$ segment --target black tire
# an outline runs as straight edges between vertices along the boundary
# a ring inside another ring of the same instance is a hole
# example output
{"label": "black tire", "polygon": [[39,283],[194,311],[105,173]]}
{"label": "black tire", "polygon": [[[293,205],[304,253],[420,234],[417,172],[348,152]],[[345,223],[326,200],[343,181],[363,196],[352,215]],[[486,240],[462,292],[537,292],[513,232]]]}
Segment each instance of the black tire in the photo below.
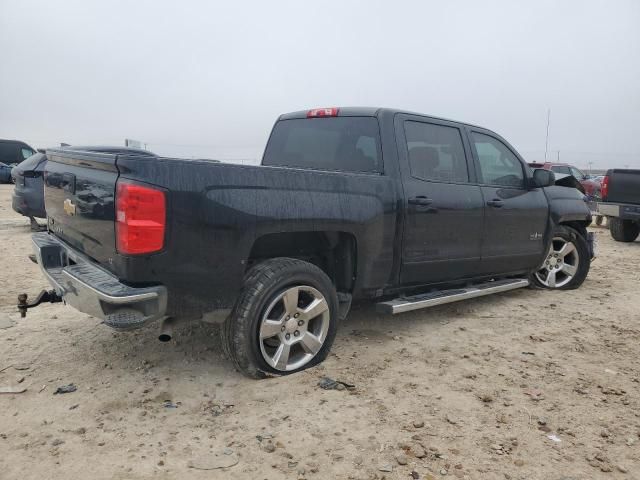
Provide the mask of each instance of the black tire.
{"label": "black tire", "polygon": [[617,217],[609,217],[608,220],[609,226],[613,239],[620,242],[634,242],[640,233],[640,224],[634,221],[628,220],[623,220]]}
{"label": "black tire", "polygon": [[570,281],[563,285],[555,287],[551,287],[541,282],[535,271],[531,276],[531,281],[534,286],[547,289],[566,290],[576,289],[582,285],[586,278],[590,269],[591,257],[587,241],[583,235],[574,228],[562,225],[555,227],[553,238],[560,238],[566,242],[574,245],[578,254],[578,262],[577,269]]}
{"label": "black tire", "polygon": [[598,226],[601,226],[603,222],[603,216],[601,215],[597,215],[595,220],[595,224]]}
{"label": "black tire", "polygon": [[[330,279],[321,269],[310,263],[290,258],[273,258],[265,261],[251,268],[245,276],[243,288],[231,314],[222,327],[222,342],[224,351],[239,371],[251,378],[263,378],[268,375],[282,375],[295,373],[318,364],[327,357],[337,332],[338,304],[336,291]],[[263,357],[260,346],[259,328],[263,313],[278,295],[288,288],[301,285],[313,287],[323,295],[329,308],[329,327],[322,347],[310,361],[303,366],[294,370],[282,371],[271,367]]]}

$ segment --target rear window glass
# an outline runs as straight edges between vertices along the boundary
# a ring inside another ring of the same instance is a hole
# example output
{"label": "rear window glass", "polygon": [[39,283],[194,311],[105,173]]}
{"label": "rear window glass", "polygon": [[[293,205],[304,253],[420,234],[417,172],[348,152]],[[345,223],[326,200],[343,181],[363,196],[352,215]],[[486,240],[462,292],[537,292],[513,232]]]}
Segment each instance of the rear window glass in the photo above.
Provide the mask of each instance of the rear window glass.
{"label": "rear window glass", "polygon": [[295,119],[279,121],[275,126],[265,152],[262,164],[270,166],[284,166],[314,169],[359,172],[382,172],[382,160],[378,122],[374,117],[332,117],[328,118]]}

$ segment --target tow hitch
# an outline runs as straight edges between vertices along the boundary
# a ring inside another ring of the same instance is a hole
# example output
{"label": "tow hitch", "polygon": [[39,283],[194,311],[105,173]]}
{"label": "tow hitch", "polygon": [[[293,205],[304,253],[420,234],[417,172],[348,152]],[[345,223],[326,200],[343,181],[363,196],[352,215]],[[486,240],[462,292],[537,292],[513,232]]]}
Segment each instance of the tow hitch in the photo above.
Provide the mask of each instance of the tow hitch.
{"label": "tow hitch", "polygon": [[34,301],[31,302],[27,302],[28,296],[26,293],[18,294],[18,303],[17,307],[20,312],[21,318],[25,318],[28,309],[35,307],[39,305],[44,302],[54,303],[58,303],[62,301],[62,297],[57,294],[54,290],[42,290]]}

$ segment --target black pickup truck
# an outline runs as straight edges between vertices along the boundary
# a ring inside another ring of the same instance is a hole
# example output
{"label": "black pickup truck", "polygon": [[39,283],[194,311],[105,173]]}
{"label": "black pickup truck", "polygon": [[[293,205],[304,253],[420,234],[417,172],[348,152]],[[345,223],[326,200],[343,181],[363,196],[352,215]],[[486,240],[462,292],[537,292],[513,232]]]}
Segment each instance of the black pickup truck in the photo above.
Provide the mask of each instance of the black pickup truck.
{"label": "black pickup truck", "polygon": [[602,202],[598,202],[598,213],[607,217],[611,235],[618,242],[634,242],[640,234],[640,170],[624,169],[612,169],[607,171],[602,183],[601,192]]}
{"label": "black pickup truck", "polygon": [[43,301],[65,301],[79,310],[103,319],[104,324],[121,329],[135,328],[155,319],[163,322],[161,338],[170,339],[169,326],[178,319],[222,322],[223,346],[240,371],[254,377],[295,372],[321,362],[329,352],[340,319],[345,317],[353,300],[377,299],[380,312],[396,313],[532,285],[555,289],[572,289],[581,285],[588,273],[593,250],[586,228],[592,219],[580,191],[555,185],[553,172],[530,169],[517,152],[500,136],[484,128],[402,111],[380,108],[330,108],[284,114],[274,124],[260,167],[158,157],[64,149],[48,150],[44,190],[49,231],[33,235],[36,259],[53,287],[30,303],[23,294],[18,304],[22,312]]}

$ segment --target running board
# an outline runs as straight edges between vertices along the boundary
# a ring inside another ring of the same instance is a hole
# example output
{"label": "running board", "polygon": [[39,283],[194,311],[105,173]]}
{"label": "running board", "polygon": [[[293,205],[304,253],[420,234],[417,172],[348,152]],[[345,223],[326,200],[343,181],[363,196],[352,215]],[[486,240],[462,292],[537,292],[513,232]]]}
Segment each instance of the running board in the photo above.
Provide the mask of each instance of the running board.
{"label": "running board", "polygon": [[445,290],[406,297],[401,297],[384,302],[376,303],[376,309],[379,313],[396,314],[430,307],[483,296],[525,287],[529,285],[528,279],[508,279],[488,282],[464,288]]}

